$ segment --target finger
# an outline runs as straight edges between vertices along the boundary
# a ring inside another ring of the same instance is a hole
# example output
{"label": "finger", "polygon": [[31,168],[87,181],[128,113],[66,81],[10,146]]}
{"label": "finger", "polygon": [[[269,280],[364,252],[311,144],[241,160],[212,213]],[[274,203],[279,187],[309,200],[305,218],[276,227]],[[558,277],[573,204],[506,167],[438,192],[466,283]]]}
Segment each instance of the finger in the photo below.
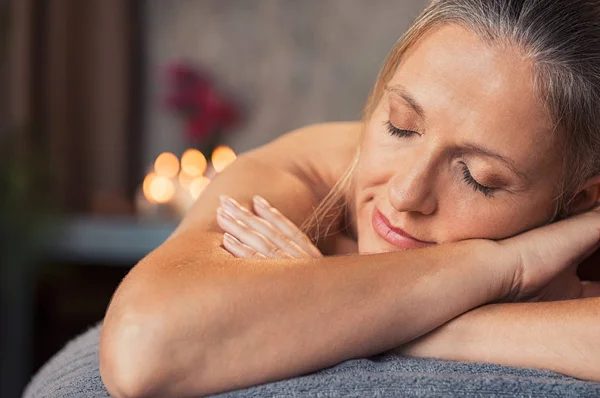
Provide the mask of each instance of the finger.
{"label": "finger", "polygon": [[293,242],[294,242],[306,252],[315,257],[322,257],[322,255],[318,248],[312,243],[306,234],[301,231],[298,227],[278,210],[272,206],[263,198],[257,195],[253,199],[254,209],[260,216],[273,225],[284,235]]}
{"label": "finger", "polygon": [[228,211],[220,207],[217,210],[217,221],[220,227],[225,231],[236,237],[239,241],[260,253],[270,258],[289,258],[293,256],[281,250],[272,243],[240,221],[235,219]]}
{"label": "finger", "polygon": [[222,206],[238,220],[241,221],[249,227],[265,237],[268,240],[280,249],[290,254],[294,257],[299,258],[309,257],[310,255],[295,242],[281,232],[276,227],[266,220],[253,214],[250,211],[233,199],[224,195],[221,199]]}
{"label": "finger", "polygon": [[263,254],[259,253],[250,247],[244,244],[230,234],[226,233],[225,232],[223,240],[223,245],[230,253],[239,258],[267,258]]}

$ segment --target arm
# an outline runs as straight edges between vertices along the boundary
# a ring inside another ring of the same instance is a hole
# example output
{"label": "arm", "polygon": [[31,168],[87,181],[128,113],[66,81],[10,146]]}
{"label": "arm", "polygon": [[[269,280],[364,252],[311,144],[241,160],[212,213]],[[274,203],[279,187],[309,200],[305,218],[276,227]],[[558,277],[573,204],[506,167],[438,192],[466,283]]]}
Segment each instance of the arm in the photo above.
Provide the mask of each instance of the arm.
{"label": "arm", "polygon": [[450,360],[495,363],[510,366],[546,369],[578,378],[600,382],[600,297],[549,302],[493,304],[480,307],[460,316],[420,338],[391,351],[393,353],[412,356],[433,357]]}
{"label": "arm", "polygon": [[[247,206],[255,192],[267,198],[297,223],[310,213],[319,199],[304,181],[311,176],[297,174],[290,165],[269,163],[281,153],[280,144],[290,144],[286,140],[241,157],[210,184],[176,233],[162,245],[133,268],[116,291],[106,314],[100,344],[100,371],[107,389],[115,396],[195,396],[239,388],[298,375],[336,364],[347,359],[379,353],[422,335],[461,313],[501,297],[506,281],[512,278],[509,267],[499,261],[489,262],[499,244],[483,241],[473,241],[421,250],[360,256],[356,255],[307,259],[265,260],[235,259],[220,246],[222,235],[214,216],[220,194],[225,192]],[[466,284],[464,274],[472,275]]]}
{"label": "arm", "polygon": [[[464,361],[491,362],[514,366],[544,368],[580,378],[600,381],[600,345],[596,341],[600,328],[598,324],[600,309],[600,283],[592,281],[581,282],[578,274],[593,275],[592,271],[598,259],[593,256],[579,266],[556,278],[554,282],[545,289],[557,290],[548,296],[564,297],[563,302],[539,303],[532,306],[527,304],[487,305],[461,315],[429,333],[389,352],[414,356],[437,357]],[[271,252],[260,247],[247,246],[244,242],[252,243],[249,233],[258,234],[288,254],[298,258],[309,257],[312,248],[290,250],[286,240],[290,239],[301,246],[305,245],[301,231],[280,213],[255,206],[256,216],[247,210],[233,206],[228,208],[236,219],[249,227],[249,231],[221,223],[222,228],[240,240],[233,246],[224,239],[224,246],[238,257],[249,258],[258,252],[271,257]],[[254,221],[255,217],[265,221],[272,229],[262,227],[257,230],[251,229],[263,224]],[[582,298],[596,298],[596,300],[576,300]],[[576,327],[575,334],[569,331]],[[588,355],[581,355],[581,350]]]}
{"label": "arm", "polygon": [[[489,250],[472,242],[421,253],[411,252],[387,253],[378,255],[329,257],[310,260],[265,260],[231,259],[211,253],[218,249],[200,243],[189,235],[182,235],[137,266],[119,288],[106,316],[101,345],[103,378],[110,392],[117,396],[123,395],[191,396],[208,394],[286,378],[330,366],[348,359],[375,354],[413,339],[463,312],[499,297],[502,285],[492,270],[486,266]],[[198,255],[184,249],[191,246],[207,255]],[[465,284],[462,276],[466,273],[472,274],[469,283]],[[437,311],[422,311],[433,307]]]}

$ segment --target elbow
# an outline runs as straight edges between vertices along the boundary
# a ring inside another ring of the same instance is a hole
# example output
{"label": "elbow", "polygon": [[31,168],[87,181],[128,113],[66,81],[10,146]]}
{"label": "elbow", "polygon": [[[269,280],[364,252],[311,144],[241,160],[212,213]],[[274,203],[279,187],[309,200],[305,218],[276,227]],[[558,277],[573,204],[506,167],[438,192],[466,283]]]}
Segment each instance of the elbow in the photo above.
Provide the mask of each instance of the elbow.
{"label": "elbow", "polygon": [[[99,362],[101,378],[108,392],[116,398],[161,397],[177,397],[202,395],[204,388],[202,379],[206,344],[190,340],[188,323],[186,315],[172,309],[178,305],[158,294],[152,298],[148,295],[143,295],[143,300],[137,300],[127,293],[127,301],[117,293],[108,309],[102,328],[99,347]],[[194,327],[199,337],[204,335],[204,325],[208,323],[197,319]]]}
{"label": "elbow", "polygon": [[161,368],[165,365],[156,359],[156,351],[159,347],[156,334],[152,331],[156,329],[156,325],[150,325],[148,321],[134,316],[125,316],[117,322],[107,317],[104,323],[101,335],[99,350],[100,374],[103,382],[108,392],[116,398],[130,398],[164,396],[160,393],[161,387],[165,380],[166,370]]}
{"label": "elbow", "polygon": [[119,398],[158,397],[179,397],[188,395],[191,370],[197,377],[203,367],[200,360],[204,354],[199,350],[204,344],[194,346],[193,365],[190,356],[189,344],[182,343],[181,328],[181,315],[172,310],[174,303],[170,300],[166,300],[164,295],[154,291],[155,294],[136,294],[128,287],[124,289],[125,282],[117,291],[107,311],[102,328],[99,346],[99,364],[102,381],[110,395]]}
{"label": "elbow", "polygon": [[152,311],[152,299],[139,300],[143,295],[144,291],[139,288],[141,284],[136,281],[131,282],[131,272],[116,291],[109,305],[103,322],[99,345],[99,368],[102,381],[110,395],[117,398],[156,397],[165,371],[160,368],[166,366],[156,359],[156,350],[160,348],[161,333],[160,318],[156,316],[156,311]]}
{"label": "elbow", "polygon": [[[211,347],[214,340],[214,318],[213,314],[218,313],[215,299],[220,293],[211,288],[201,289],[202,295],[197,294],[197,285],[188,290],[181,287],[186,284],[172,278],[167,282],[153,274],[149,279],[134,269],[118,288],[109,306],[103,323],[99,347],[99,361],[101,378],[108,392],[117,398],[160,397],[179,397],[204,395],[210,385],[206,371],[207,347]],[[194,306],[194,316],[190,316],[188,303],[193,300],[198,304]]]}

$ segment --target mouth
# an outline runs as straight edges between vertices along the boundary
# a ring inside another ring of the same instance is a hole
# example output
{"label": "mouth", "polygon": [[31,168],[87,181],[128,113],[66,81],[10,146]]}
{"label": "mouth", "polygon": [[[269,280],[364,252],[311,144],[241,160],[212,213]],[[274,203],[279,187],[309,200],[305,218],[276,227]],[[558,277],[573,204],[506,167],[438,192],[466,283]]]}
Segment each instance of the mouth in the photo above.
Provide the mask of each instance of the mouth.
{"label": "mouth", "polygon": [[375,207],[373,212],[372,221],[373,227],[377,234],[389,243],[397,247],[404,249],[413,249],[431,246],[437,244],[434,242],[429,242],[418,240],[400,228],[392,226],[388,219]]}

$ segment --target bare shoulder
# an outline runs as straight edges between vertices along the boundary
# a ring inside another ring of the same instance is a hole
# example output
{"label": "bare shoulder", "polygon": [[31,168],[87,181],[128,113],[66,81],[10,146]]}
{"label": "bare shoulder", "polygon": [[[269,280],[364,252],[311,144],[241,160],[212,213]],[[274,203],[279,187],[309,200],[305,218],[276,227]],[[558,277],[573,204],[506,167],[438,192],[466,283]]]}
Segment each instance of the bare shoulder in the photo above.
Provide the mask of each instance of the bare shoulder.
{"label": "bare shoulder", "polygon": [[205,231],[220,232],[215,216],[221,194],[229,195],[248,208],[252,208],[252,196],[257,195],[263,196],[291,220],[298,225],[312,213],[314,208],[327,193],[352,159],[358,143],[361,123],[356,122],[314,124],[290,132],[258,148],[243,154],[231,165],[216,177],[203,192],[194,204],[180,225],[175,235],[188,231]]}
{"label": "bare shoulder", "polygon": [[350,122],[338,122],[315,124],[298,129],[284,135],[264,146],[256,149],[255,156],[266,157],[280,164],[286,164],[296,172],[306,177],[319,192],[328,190],[333,186],[352,160],[359,142],[362,123],[355,121]]}

